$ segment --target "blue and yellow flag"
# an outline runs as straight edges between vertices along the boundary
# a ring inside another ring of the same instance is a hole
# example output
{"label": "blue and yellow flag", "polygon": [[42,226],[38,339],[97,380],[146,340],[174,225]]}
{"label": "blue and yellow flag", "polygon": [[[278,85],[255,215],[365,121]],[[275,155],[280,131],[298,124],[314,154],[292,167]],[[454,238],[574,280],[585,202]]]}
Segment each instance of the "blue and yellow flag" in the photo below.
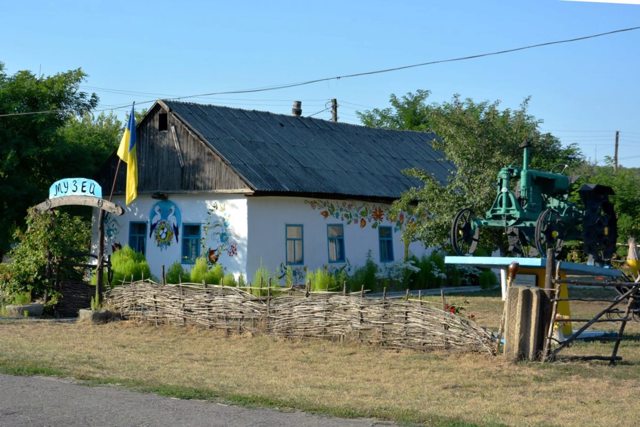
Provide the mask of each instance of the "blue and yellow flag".
{"label": "blue and yellow flag", "polygon": [[137,196],[137,190],[138,176],[137,167],[136,144],[136,127],[134,109],[134,104],[129,117],[128,123],[121,140],[117,153],[118,157],[127,164],[126,185],[126,205],[129,205]]}

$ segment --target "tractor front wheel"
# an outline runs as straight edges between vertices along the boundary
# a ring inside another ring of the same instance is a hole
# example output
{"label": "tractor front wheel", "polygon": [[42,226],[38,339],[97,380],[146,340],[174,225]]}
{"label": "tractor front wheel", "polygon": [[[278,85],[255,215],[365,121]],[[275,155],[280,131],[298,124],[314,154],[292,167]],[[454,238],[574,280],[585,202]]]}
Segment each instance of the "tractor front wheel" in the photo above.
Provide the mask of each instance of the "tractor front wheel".
{"label": "tractor front wheel", "polygon": [[467,208],[459,210],[454,218],[452,225],[450,236],[451,243],[454,250],[458,255],[464,255],[473,254],[477,248],[479,237],[479,227],[477,227],[473,220],[473,214],[471,210]]}
{"label": "tractor front wheel", "polygon": [[541,257],[546,257],[547,249],[551,248],[554,252],[554,257],[559,257],[563,245],[564,235],[564,226],[562,222],[562,217],[555,210],[549,209],[545,209],[538,217],[535,228],[535,244]]}

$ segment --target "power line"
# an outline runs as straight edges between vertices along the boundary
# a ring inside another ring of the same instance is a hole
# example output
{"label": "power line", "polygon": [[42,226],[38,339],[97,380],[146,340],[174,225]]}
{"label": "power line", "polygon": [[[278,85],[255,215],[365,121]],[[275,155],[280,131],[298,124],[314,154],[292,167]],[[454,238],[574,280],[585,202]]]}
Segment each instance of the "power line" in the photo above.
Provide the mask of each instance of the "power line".
{"label": "power line", "polygon": [[611,31],[573,38],[553,41],[529,45],[520,47],[489,52],[447,59],[430,61],[414,64],[370,71],[316,79],[295,83],[291,83],[267,87],[251,89],[232,91],[216,92],[179,97],[174,99],[183,99],[202,96],[220,95],[246,93],[260,92],[285,89],[295,87],[309,85],[322,82],[373,75],[438,64],[452,62],[456,62],[516,52],[541,47],[574,42],[626,32],[638,30],[640,26],[635,26]]}
{"label": "power line", "polygon": [[[323,82],[374,75],[439,64],[464,61],[505,54],[553,45],[570,43],[627,32],[638,30],[640,26],[634,26],[610,31],[583,36],[528,45],[519,47],[445,59],[429,61],[414,64],[356,73],[321,78],[298,82],[248,89],[213,92],[175,97],[169,99],[176,100],[222,95],[254,93],[273,91],[297,87],[310,85]],[[50,113],[54,111],[41,112],[0,114],[0,118],[15,115],[38,114]],[[136,102],[142,104],[154,101]],[[127,108],[128,105],[116,108]]]}
{"label": "power line", "polygon": [[573,130],[560,129],[552,130],[554,129],[548,131],[558,133],[566,132],[567,133],[614,133],[616,129],[607,130],[603,130],[581,129],[571,129]]}
{"label": "power line", "polygon": [[307,116],[305,117],[312,117],[316,115],[326,111],[329,110],[329,107],[327,107],[322,110],[318,111],[317,112]]}

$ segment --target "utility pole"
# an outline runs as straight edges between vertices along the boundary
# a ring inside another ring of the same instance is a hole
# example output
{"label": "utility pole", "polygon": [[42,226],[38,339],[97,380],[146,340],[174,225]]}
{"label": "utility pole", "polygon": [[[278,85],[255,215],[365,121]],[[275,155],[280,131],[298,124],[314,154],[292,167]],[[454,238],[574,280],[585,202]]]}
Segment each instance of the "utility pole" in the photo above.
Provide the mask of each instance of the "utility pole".
{"label": "utility pole", "polygon": [[614,171],[617,171],[618,167],[618,158],[619,138],[619,130],[617,130],[615,134],[615,139],[614,158]]}
{"label": "utility pole", "polygon": [[331,109],[332,121],[334,122],[338,122],[338,118],[337,111],[338,107],[337,100],[338,99],[334,98],[332,99],[331,100]]}

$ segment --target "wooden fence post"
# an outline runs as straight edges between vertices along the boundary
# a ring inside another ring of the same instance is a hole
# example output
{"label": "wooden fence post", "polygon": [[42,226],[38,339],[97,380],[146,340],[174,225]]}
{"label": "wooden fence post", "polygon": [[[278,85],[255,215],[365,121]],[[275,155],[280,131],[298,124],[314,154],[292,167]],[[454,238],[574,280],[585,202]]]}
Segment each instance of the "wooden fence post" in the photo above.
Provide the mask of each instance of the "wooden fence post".
{"label": "wooden fence post", "polygon": [[267,290],[267,308],[266,331],[269,332],[270,328],[270,313],[271,293],[271,278],[269,278]]}
{"label": "wooden fence post", "polygon": [[444,291],[442,288],[441,290],[442,310],[445,312],[443,320],[443,341],[444,349],[448,349],[447,334],[448,327],[447,324],[447,307],[446,300],[444,295]]}
{"label": "wooden fence post", "polygon": [[154,306],[155,316],[155,322],[156,328],[158,325],[158,316],[159,318],[157,303],[156,295],[154,292],[153,297]]}
{"label": "wooden fence post", "polygon": [[186,316],[185,309],[184,296],[184,292],[182,284],[179,284],[180,298],[182,315],[183,323],[183,325],[186,325]]}

